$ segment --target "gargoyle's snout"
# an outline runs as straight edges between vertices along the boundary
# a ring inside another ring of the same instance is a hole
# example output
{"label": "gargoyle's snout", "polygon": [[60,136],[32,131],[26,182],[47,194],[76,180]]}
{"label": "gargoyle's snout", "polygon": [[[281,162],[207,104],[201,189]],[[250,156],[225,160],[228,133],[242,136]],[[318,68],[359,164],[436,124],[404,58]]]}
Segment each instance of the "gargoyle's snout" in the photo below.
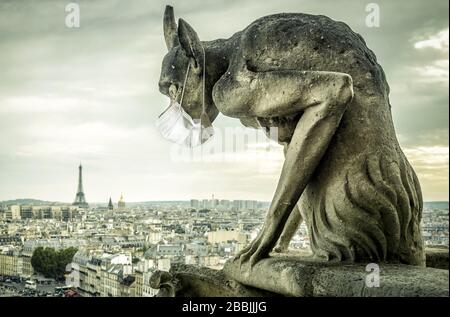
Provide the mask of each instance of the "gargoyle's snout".
{"label": "gargoyle's snout", "polygon": [[171,81],[166,81],[162,80],[164,81],[159,81],[158,86],[159,86],[159,90],[162,94],[174,99],[177,97],[179,91],[179,87],[175,84],[170,82]]}
{"label": "gargoyle's snout", "polygon": [[158,84],[160,93],[164,95],[165,95],[169,96],[169,92],[170,82],[160,80]]}

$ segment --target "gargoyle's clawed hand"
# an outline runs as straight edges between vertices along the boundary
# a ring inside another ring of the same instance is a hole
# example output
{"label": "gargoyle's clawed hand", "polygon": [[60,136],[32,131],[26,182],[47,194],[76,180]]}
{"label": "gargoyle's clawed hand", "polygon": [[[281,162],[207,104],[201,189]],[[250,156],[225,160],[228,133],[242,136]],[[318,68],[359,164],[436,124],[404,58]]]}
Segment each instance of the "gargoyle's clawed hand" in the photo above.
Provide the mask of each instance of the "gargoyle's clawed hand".
{"label": "gargoyle's clawed hand", "polygon": [[246,270],[250,271],[254,266],[257,263],[268,256],[271,248],[264,230],[262,230],[255,240],[251,242],[252,243],[236,255],[234,261],[239,267],[241,271]]}

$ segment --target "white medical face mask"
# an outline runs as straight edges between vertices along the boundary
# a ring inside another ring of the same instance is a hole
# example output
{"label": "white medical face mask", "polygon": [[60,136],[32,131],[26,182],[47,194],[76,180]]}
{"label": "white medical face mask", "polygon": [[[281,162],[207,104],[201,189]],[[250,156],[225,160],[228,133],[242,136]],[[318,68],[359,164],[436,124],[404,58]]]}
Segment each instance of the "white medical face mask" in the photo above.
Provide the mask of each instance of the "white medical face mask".
{"label": "white medical face mask", "polygon": [[214,130],[208,117],[205,110],[205,102],[204,98],[205,90],[205,59],[204,57],[203,78],[203,110],[200,121],[199,119],[194,120],[182,107],[184,92],[189,71],[190,65],[188,64],[187,70],[181,94],[181,99],[180,104],[171,98],[169,107],[158,117],[156,125],[162,136],[166,139],[174,143],[190,147],[195,147],[204,143],[214,135]]}
{"label": "white medical face mask", "polygon": [[156,123],[158,129],[163,137],[171,142],[190,147],[195,147],[204,143],[213,136],[214,131],[212,126],[206,126],[199,120],[193,120],[189,114],[182,108],[180,104],[172,100],[169,108],[160,115]]}

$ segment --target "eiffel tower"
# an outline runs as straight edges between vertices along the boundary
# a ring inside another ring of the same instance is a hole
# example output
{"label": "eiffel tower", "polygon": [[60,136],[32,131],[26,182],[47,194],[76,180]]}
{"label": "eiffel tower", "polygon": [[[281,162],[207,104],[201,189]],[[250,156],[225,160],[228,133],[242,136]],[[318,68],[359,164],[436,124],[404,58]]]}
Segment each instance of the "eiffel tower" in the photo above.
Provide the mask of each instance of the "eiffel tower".
{"label": "eiffel tower", "polygon": [[78,188],[76,195],[75,201],[74,201],[73,205],[76,206],[83,208],[88,208],[89,206],[87,202],[86,203],[85,195],[83,190],[82,177],[82,166],[80,163],[79,167],[79,171]]}

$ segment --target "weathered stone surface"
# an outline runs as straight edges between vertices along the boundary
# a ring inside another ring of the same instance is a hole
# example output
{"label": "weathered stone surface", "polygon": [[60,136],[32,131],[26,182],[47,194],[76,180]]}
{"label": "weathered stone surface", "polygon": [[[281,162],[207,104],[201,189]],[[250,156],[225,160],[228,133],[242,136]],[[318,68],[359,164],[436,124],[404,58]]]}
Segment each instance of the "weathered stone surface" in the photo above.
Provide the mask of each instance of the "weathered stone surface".
{"label": "weathered stone surface", "polygon": [[[171,273],[163,272],[168,278],[163,284],[153,283],[152,287],[161,289],[158,296],[197,297],[247,297],[284,296],[307,297],[311,296],[352,297],[449,297],[449,270],[438,269],[396,264],[380,264],[380,287],[366,287],[366,279],[369,273],[364,264],[319,262],[312,260],[299,260],[298,258],[281,255],[262,260],[254,266],[255,274],[245,275],[245,283],[254,287],[245,286],[233,280],[227,273],[227,266],[221,271],[186,265],[177,265],[172,268]],[[264,280],[259,279],[261,275],[266,276]],[[156,272],[154,276],[156,277],[162,273]],[[268,290],[257,289],[261,286]],[[232,275],[237,270],[231,270]],[[242,280],[242,275],[237,276]]]}
{"label": "weathered stone surface", "polygon": [[441,269],[449,269],[449,248],[445,246],[427,246],[426,251],[426,266],[429,267]]}
{"label": "weathered stone surface", "polygon": [[[223,270],[226,275],[237,280],[242,284],[282,294],[286,296],[326,296],[347,297],[390,296],[424,296],[428,297],[443,296],[449,296],[449,270],[398,264],[389,264],[385,263],[379,264],[380,272],[380,286],[371,288],[365,285],[366,278],[371,271],[366,271],[366,263],[353,263],[322,261],[312,257],[302,257],[283,254],[272,254],[272,257],[262,260],[255,265],[249,274],[248,269],[239,270],[238,262],[232,261],[227,262]],[[258,278],[264,275],[264,279]],[[444,254],[441,249],[440,255]]]}
{"label": "weathered stone surface", "polygon": [[396,264],[380,264],[380,286],[369,288],[365,286],[365,280],[368,274],[365,270],[365,265],[350,264],[352,265],[340,265],[316,269],[312,276],[312,296],[362,297],[449,297],[449,271],[438,269]]}
{"label": "weathered stone surface", "polygon": [[169,272],[158,271],[153,274],[150,281],[151,287],[160,290],[157,296],[162,297],[236,297],[234,296],[246,297],[281,296],[268,291],[255,289],[251,287],[245,286],[229,278],[221,271],[211,269],[203,267],[199,267],[187,265],[178,264],[172,266]]}

